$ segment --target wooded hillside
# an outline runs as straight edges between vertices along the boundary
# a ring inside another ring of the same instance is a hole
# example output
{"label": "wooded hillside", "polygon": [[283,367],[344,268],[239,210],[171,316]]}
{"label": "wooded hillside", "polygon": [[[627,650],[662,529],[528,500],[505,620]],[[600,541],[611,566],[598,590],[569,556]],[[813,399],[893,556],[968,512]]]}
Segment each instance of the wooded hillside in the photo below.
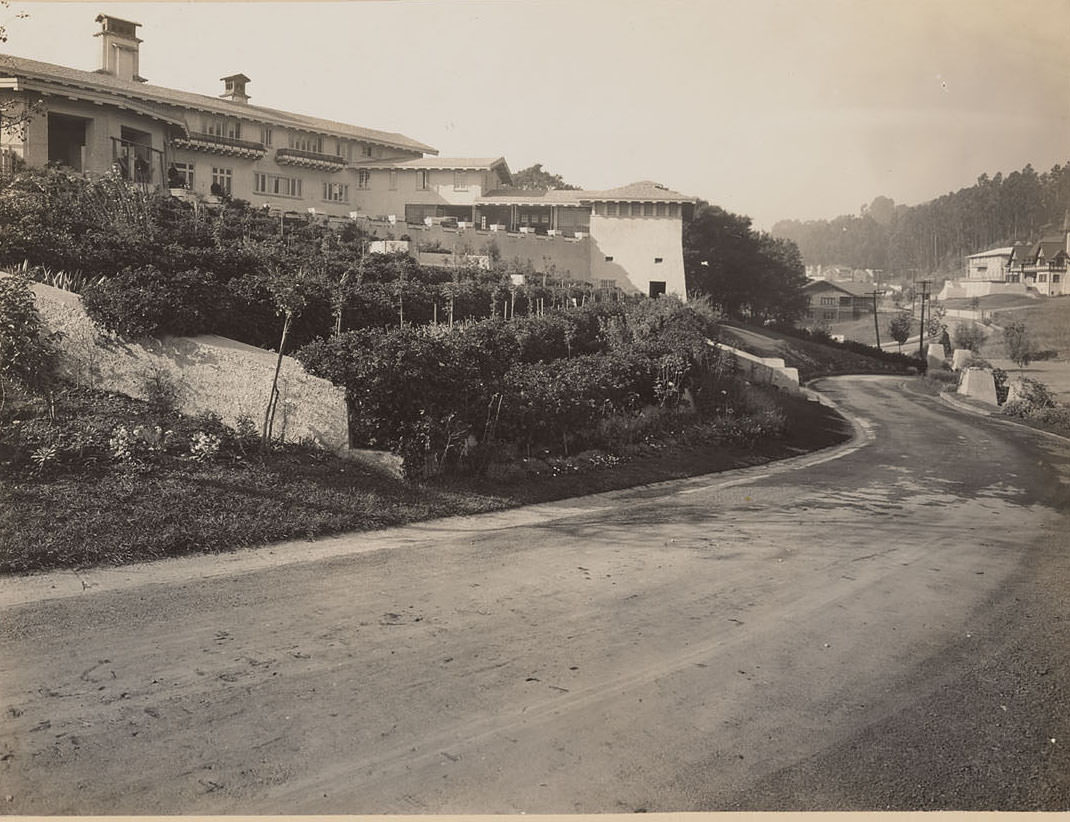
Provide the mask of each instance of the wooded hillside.
{"label": "wooded hillside", "polygon": [[774,225],[772,234],[796,242],[805,263],[882,269],[891,274],[910,271],[956,273],[963,267],[963,257],[989,248],[1037,240],[1047,230],[1059,229],[1070,206],[1070,162],[1039,174],[1029,165],[1006,176],[982,174],[974,185],[916,206],[898,205],[888,197],[878,196],[857,215],[844,215],[831,220],[783,220]]}

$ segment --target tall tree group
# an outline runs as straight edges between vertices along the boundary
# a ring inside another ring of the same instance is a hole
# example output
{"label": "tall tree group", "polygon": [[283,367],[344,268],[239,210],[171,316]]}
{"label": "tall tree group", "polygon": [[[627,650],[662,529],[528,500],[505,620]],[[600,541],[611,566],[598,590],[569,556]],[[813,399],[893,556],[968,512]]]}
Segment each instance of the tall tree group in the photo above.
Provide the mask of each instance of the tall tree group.
{"label": "tall tree group", "polygon": [[685,222],[683,233],[684,264],[688,291],[706,295],[728,315],[762,321],[793,322],[806,310],[806,299],[801,290],[806,281],[802,258],[794,242],[752,229],[750,217],[731,213],[720,207],[699,201],[690,220]]}
{"label": "tall tree group", "polygon": [[1060,228],[1070,206],[1070,162],[1039,174],[1029,165],[1004,177],[1002,173],[980,175],[975,184],[916,206],[896,205],[892,199],[881,196],[861,208],[859,215],[843,215],[830,220],[783,220],[773,226],[773,234],[796,242],[807,264],[845,265],[857,268],[875,268],[902,273],[912,270],[929,273],[959,272],[964,256],[994,247],[1037,240],[1047,230]]}

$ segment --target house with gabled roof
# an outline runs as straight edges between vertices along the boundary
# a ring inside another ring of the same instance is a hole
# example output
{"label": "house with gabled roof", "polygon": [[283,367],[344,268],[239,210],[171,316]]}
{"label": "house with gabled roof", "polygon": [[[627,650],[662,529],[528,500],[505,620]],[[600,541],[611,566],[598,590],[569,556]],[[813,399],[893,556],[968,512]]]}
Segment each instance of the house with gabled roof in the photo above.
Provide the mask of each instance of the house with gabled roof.
{"label": "house with gabled roof", "polygon": [[873,313],[872,286],[864,283],[844,282],[834,282],[826,280],[818,280],[807,283],[802,289],[808,300],[806,319],[812,323],[831,323],[857,319],[867,313]]}
{"label": "house with gabled roof", "polygon": [[566,239],[582,248],[551,242],[512,245],[513,255],[545,267],[555,267],[603,287],[647,294],[673,293],[686,297],[682,253],[682,216],[694,199],[647,180],[607,191],[518,191],[510,189],[511,173],[504,157],[442,158],[435,148],[402,134],[359,126],[253,104],[249,77],[239,72],[222,77],[222,93],[216,97],[152,85],[140,73],[140,24],[102,13],[95,19],[100,24],[101,68],[87,71],[0,54],[0,103],[33,112],[21,129],[0,128],[0,171],[57,164],[83,174],[115,173],[132,184],[167,189],[184,198],[211,201],[230,197],[282,213],[315,214],[337,219],[380,218],[391,227],[401,222],[420,227],[447,221],[461,229],[546,240]]}

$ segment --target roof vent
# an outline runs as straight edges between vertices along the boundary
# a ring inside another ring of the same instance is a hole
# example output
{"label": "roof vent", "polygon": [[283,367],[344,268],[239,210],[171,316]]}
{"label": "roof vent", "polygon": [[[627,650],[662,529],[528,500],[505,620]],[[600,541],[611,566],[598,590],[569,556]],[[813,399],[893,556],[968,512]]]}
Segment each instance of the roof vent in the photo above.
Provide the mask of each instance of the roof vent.
{"label": "roof vent", "polygon": [[102,24],[101,31],[93,36],[102,37],[102,55],[100,72],[108,74],[123,80],[139,82],[147,82],[139,74],[139,45],[142,41],[137,36],[137,29],[141,24],[100,13],[94,21]]}
{"label": "roof vent", "polygon": [[247,83],[251,82],[249,77],[239,73],[221,78],[225,85],[225,90],[221,97],[239,103],[247,103],[250,98],[245,89]]}

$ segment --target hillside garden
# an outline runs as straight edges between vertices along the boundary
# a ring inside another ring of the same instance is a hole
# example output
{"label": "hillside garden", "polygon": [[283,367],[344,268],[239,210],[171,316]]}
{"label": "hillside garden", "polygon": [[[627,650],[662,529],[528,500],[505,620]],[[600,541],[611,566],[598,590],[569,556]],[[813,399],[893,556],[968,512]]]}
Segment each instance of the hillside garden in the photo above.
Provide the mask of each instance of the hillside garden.
{"label": "hillside garden", "polygon": [[[51,169],[6,178],[0,194],[0,262],[20,273],[0,279],[3,359],[0,419],[0,570],[14,571],[149,559],[471,512],[748,464],[840,441],[847,433],[827,408],[737,379],[732,358],[707,343],[718,334],[718,315],[701,300],[598,300],[590,287],[549,275],[517,284],[515,262],[490,272],[429,269],[402,255],[368,255],[360,232],[306,219],[284,221],[232,201],[212,211],[126,186],[107,177],[90,180]],[[166,385],[156,385],[145,402],[65,383],[55,377],[56,345],[32,305],[31,277],[81,293],[87,311],[107,338],[119,340],[173,334],[215,333],[266,347],[279,345],[285,328],[287,346],[309,371],[346,388],[352,447],[389,450],[403,459],[404,481],[308,446],[260,441],[257,421],[245,419],[232,429],[212,415],[181,416]]]}

